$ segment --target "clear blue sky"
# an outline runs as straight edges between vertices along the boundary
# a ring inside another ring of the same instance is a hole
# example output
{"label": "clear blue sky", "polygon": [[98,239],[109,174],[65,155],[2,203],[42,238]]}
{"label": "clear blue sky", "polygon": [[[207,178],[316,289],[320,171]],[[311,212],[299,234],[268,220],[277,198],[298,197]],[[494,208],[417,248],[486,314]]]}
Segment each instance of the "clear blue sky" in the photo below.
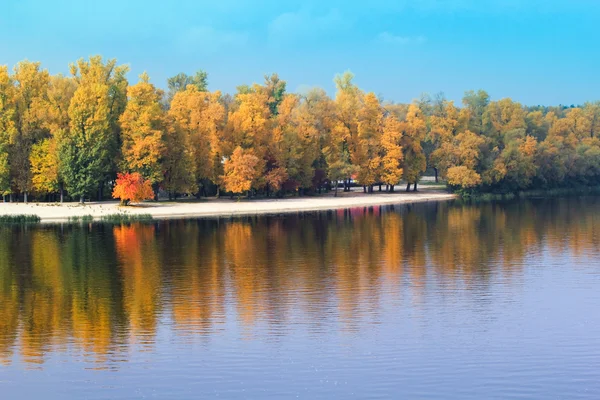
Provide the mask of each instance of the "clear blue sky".
{"label": "clear blue sky", "polygon": [[394,101],[407,102],[425,92],[443,91],[450,99],[460,99],[465,90],[484,88],[495,98],[508,96],[527,104],[569,104],[600,99],[600,0],[368,0],[364,1],[266,0],[157,1],[147,0],[6,0],[0,16],[0,64],[12,65],[22,59],[41,61],[53,73],[68,73],[68,62],[97,53],[131,66],[130,80],[135,83],[140,72],[146,70],[157,85],[164,87],[166,78],[180,72],[192,73],[199,68],[209,72],[209,88],[232,92],[238,84],[262,81],[264,73],[276,72],[288,82],[288,89],[294,91],[309,86],[320,86],[333,93],[333,74],[349,69],[354,72],[359,86]]}

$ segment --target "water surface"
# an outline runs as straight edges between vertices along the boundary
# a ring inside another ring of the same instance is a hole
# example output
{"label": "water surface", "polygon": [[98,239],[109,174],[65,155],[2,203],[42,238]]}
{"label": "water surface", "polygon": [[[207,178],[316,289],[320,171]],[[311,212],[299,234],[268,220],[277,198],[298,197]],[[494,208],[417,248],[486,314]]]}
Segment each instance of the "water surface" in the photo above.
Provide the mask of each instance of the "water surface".
{"label": "water surface", "polygon": [[571,198],[469,206],[450,203],[437,203],[367,208],[274,217],[165,221],[148,225],[58,225],[22,228],[0,228],[0,391],[2,399],[263,398],[423,398],[434,399],[529,398],[600,399],[600,198]]}

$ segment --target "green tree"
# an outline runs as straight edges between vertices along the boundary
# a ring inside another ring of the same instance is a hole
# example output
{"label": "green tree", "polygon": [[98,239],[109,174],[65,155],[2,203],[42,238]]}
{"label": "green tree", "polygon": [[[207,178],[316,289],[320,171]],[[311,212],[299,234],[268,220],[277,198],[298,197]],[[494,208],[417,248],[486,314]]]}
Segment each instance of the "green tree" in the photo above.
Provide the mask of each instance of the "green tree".
{"label": "green tree", "polygon": [[79,197],[83,203],[84,197],[98,191],[101,198],[104,183],[116,175],[116,167],[119,157],[119,133],[118,120],[125,108],[127,83],[125,76],[128,69],[126,66],[117,66],[114,59],[103,62],[101,56],[95,56],[86,61],[82,59],[75,65],[71,65],[72,73],[76,78],[78,85],[70,104],[68,113],[70,118],[70,133],[61,145],[61,170],[69,195]]}

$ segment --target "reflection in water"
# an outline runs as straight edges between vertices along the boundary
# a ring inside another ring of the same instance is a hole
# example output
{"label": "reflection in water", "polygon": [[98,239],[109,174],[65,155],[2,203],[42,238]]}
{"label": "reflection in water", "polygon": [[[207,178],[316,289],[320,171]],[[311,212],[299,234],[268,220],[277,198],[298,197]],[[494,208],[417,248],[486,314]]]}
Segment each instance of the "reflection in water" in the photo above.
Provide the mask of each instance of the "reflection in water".
{"label": "reflection in water", "polygon": [[413,319],[434,325],[437,317],[424,304],[439,304],[440,312],[451,313],[458,289],[470,296],[475,311],[490,305],[494,280],[518,288],[531,260],[599,259],[600,198],[574,198],[470,206],[448,203],[421,204],[397,207],[363,208],[280,217],[250,217],[230,220],[214,219],[161,222],[150,225],[111,226],[94,224],[82,226],[50,226],[0,229],[0,364],[9,365],[17,361],[31,368],[44,368],[49,356],[63,353],[69,361],[82,360],[96,368],[118,369],[135,352],[153,352],[163,333],[177,343],[209,342],[220,337],[277,342],[298,327],[316,342],[326,333],[337,332],[341,338],[360,334],[368,326],[385,323],[396,310],[406,310]]}
{"label": "reflection in water", "polygon": [[596,252],[600,227],[597,199],[566,199],[559,201],[520,202],[501,205],[464,206],[441,203],[398,207],[362,208],[296,216],[163,222],[154,225],[108,226],[99,225],[4,229],[0,230],[0,361],[7,364],[17,350],[26,363],[42,364],[46,353],[77,350],[101,363],[126,359],[127,347],[137,345],[151,349],[161,320],[183,335],[209,335],[220,330],[228,317],[236,319],[247,336],[258,322],[266,323],[271,334],[285,334],[286,327],[302,314],[316,332],[334,324],[347,331],[358,331],[366,319],[377,320],[381,287],[408,281],[411,300],[417,303],[427,292],[428,276],[437,276],[447,286],[481,287],[493,274],[518,277],[527,257],[540,257],[544,249],[553,254]]}

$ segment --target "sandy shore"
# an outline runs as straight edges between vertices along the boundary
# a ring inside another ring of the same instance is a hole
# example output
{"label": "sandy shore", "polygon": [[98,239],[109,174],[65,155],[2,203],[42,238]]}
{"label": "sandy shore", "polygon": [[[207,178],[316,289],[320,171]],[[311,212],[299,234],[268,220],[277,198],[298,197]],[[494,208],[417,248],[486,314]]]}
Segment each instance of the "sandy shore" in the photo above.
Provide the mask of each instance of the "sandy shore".
{"label": "sandy shore", "polygon": [[223,217],[245,215],[290,213],[299,212],[392,204],[452,200],[454,196],[441,190],[423,187],[419,193],[407,192],[365,194],[358,191],[347,193],[339,193],[337,198],[330,194],[320,196],[277,199],[250,200],[210,199],[197,201],[157,202],[149,202],[134,206],[124,207],[119,206],[118,202],[92,202],[81,205],[77,203],[0,203],[0,215],[34,214],[39,216],[43,222],[65,222],[69,217],[90,215],[98,219],[102,216],[116,213],[139,214],[149,214],[158,219],[196,217]]}

